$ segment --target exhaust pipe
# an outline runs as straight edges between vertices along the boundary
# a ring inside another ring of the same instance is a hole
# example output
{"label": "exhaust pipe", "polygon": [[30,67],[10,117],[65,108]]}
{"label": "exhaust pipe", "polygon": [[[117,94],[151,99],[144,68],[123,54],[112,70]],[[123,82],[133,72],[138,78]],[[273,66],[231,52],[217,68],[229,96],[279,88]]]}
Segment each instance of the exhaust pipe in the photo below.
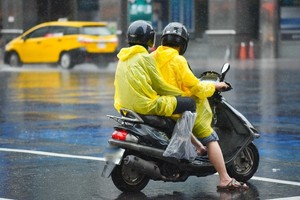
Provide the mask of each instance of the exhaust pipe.
{"label": "exhaust pipe", "polygon": [[160,170],[158,166],[152,162],[144,160],[136,156],[132,155],[129,155],[124,158],[124,165],[125,165],[138,171],[146,175],[147,175],[154,180],[165,180],[166,178],[160,172]]}

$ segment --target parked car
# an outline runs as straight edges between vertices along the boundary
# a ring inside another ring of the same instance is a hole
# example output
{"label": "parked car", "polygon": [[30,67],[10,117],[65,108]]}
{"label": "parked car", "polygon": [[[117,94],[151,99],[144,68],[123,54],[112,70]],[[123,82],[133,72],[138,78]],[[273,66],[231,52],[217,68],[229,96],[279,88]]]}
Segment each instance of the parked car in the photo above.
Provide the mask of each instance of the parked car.
{"label": "parked car", "polygon": [[85,62],[93,62],[104,66],[115,57],[118,50],[118,40],[116,35],[111,32],[105,22],[65,21],[54,21],[40,24],[30,29],[23,34],[9,42],[5,47],[4,63],[8,64],[14,67],[19,67],[23,64],[34,63],[58,63],[62,68],[69,69],[73,68],[77,64]]}

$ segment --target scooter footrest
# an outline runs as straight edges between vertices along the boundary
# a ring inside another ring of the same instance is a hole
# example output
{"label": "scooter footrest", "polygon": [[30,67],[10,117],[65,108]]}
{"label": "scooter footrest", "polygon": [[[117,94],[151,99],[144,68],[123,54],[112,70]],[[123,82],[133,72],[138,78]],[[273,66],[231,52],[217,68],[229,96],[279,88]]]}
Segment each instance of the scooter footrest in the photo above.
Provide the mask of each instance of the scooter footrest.
{"label": "scooter footrest", "polygon": [[197,156],[193,162],[192,160],[192,164],[201,165],[206,165],[204,164],[210,165],[211,165],[211,164],[207,156],[203,157],[205,156],[201,157],[203,156],[198,156],[198,158]]}

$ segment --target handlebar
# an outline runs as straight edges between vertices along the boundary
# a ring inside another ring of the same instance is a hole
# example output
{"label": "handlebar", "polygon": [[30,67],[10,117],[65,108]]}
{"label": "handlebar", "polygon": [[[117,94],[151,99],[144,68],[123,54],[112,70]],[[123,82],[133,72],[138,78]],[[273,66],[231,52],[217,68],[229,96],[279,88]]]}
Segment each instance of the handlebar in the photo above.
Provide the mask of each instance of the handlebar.
{"label": "handlebar", "polygon": [[219,92],[225,92],[230,90],[233,89],[232,85],[228,82],[220,79],[224,78],[224,74],[222,78],[222,75],[214,71],[207,71],[203,73],[199,76],[200,81],[216,83],[217,82],[224,82],[229,86],[220,90],[217,91]]}
{"label": "handlebar", "polygon": [[225,76],[230,69],[230,65],[229,63],[225,63],[222,67],[221,72],[221,74],[217,72],[213,71],[207,71],[201,74],[199,78],[200,81],[215,82],[225,82],[228,86],[229,87],[224,87],[224,88],[218,91],[219,92],[223,92],[228,91],[232,89],[233,89],[230,83],[224,81],[225,77]]}
{"label": "handlebar", "polygon": [[229,91],[233,89],[231,84],[228,82],[224,81],[227,85],[228,87],[225,88],[225,87],[222,88],[220,92],[224,92]]}

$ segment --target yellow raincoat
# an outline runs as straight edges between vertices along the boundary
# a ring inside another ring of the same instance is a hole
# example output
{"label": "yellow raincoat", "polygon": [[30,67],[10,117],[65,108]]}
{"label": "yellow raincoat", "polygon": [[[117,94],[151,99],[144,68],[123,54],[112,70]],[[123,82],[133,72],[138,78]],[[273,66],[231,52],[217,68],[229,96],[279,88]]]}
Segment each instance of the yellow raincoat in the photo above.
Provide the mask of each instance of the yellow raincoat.
{"label": "yellow raincoat", "polygon": [[211,127],[212,117],[212,113],[207,97],[212,96],[215,91],[215,87],[213,83],[202,82],[194,75],[190,69],[186,60],[183,56],[179,55],[178,51],[173,48],[168,47],[164,46],[159,46],[152,54],[156,62],[156,65],[160,73],[164,77],[165,81],[174,86],[175,86],[184,92],[185,96],[194,96],[196,99],[197,111],[196,109],[197,115],[193,129],[194,135],[198,138],[204,138],[210,135],[214,131]]}
{"label": "yellow raincoat", "polygon": [[[119,60],[116,71],[114,84],[115,88],[114,105],[119,112],[120,108],[125,108],[133,110],[138,113],[143,114],[150,114],[164,116],[171,116],[176,107],[177,103],[175,96],[182,95],[182,91],[171,85],[166,83],[158,72],[155,65],[155,61],[145,48],[139,45],[136,45],[131,47],[121,49],[117,56]],[[160,96],[165,95],[167,96]]]}

